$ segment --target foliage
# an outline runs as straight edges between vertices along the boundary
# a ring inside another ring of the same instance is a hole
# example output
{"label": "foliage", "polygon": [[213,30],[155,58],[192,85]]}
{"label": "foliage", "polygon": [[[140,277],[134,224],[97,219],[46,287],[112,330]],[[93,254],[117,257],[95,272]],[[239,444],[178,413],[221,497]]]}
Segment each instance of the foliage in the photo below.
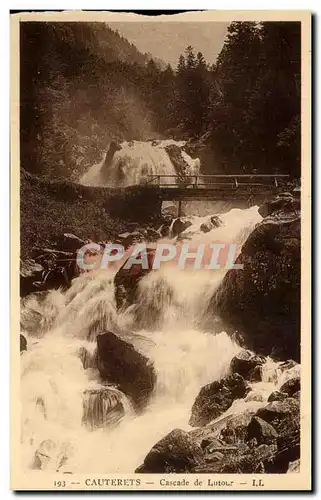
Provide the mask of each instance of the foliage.
{"label": "foliage", "polygon": [[300,22],[234,22],[229,26],[226,40],[215,64],[209,66],[201,52],[196,53],[190,45],[179,58],[176,70],[152,59],[149,54],[142,54],[130,43],[103,23],[27,23],[21,24],[21,165],[28,170],[50,178],[67,178],[75,180],[91,165],[100,161],[111,140],[117,141],[166,137],[189,139],[196,145],[195,154],[201,154],[204,172],[288,172],[298,176],[300,172],[300,70]]}
{"label": "foliage", "polygon": [[21,210],[20,217],[20,241],[22,258],[29,257],[32,250],[35,246],[43,248],[48,247],[52,248],[64,232],[74,233],[83,239],[98,241],[115,238],[117,234],[124,232],[127,228],[124,222],[120,221],[116,217],[111,217],[106,209],[106,196],[102,189],[97,188],[91,195],[89,189],[82,189],[75,184],[64,181],[58,182],[43,181],[21,169],[20,185]]}

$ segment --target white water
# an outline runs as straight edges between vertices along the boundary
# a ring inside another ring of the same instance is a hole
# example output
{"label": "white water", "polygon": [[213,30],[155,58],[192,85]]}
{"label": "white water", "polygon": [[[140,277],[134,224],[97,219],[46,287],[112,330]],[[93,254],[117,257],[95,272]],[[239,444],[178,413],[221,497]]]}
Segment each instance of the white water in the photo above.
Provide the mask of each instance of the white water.
{"label": "white water", "polygon": [[[100,163],[93,166],[82,176],[79,182],[84,185],[95,186],[123,187],[145,183],[148,175],[176,175],[177,173],[165,149],[166,146],[173,144],[181,148],[185,143],[184,141],[164,140],[146,142],[138,141],[124,142],[120,145],[121,149],[116,151],[110,165],[107,168],[107,172],[102,172],[105,163],[106,153]],[[199,159],[194,160],[182,150],[182,156],[189,168],[189,174],[194,175],[198,174],[199,166]],[[170,184],[174,182],[172,178],[162,178],[162,183]]]}
{"label": "white water", "polygon": [[[192,404],[201,387],[226,375],[232,358],[240,349],[223,330],[201,331],[200,321],[204,316],[209,299],[227,271],[181,271],[167,268],[151,273],[140,282],[140,294],[137,302],[122,314],[116,312],[113,294],[113,277],[110,271],[98,271],[78,277],[66,293],[53,291],[40,301],[32,297],[25,301],[22,311],[22,332],[28,337],[28,351],[21,356],[22,398],[22,465],[24,470],[34,469],[35,453],[41,458],[41,468],[52,471],[108,473],[131,473],[139,466],[152,446],[174,428],[189,429],[188,422]],[[125,416],[117,426],[92,431],[82,424],[84,391],[102,386],[94,363],[95,337],[105,330],[110,330],[131,343],[153,361],[157,376],[157,383],[148,406],[140,416],[135,415],[128,400],[123,396]],[[198,230],[204,218],[193,218],[194,241],[222,241],[242,244],[253,227],[260,219],[256,207],[246,210],[233,210],[222,216],[223,226],[203,235]],[[269,394],[283,383],[285,375],[281,375],[277,364],[269,361],[262,382],[253,385],[254,391],[244,400],[235,401],[227,414],[254,410],[265,403]],[[87,352],[85,370],[79,352]],[[151,313],[156,311],[157,321],[151,320]]]}

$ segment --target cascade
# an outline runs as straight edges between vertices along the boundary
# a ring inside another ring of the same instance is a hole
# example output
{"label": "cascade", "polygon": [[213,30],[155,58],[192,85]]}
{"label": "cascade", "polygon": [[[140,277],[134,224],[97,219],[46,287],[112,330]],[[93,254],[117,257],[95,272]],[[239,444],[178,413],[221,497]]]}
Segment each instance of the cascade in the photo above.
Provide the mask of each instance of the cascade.
{"label": "cascade", "polygon": [[[203,331],[200,320],[213,293],[225,275],[226,270],[181,270],[165,268],[150,273],[139,282],[138,300],[125,311],[117,311],[114,298],[113,278],[115,271],[101,270],[82,275],[74,280],[70,289],[65,292],[55,290],[44,295],[27,297],[22,304],[21,323],[22,333],[28,337],[28,350],[21,357],[22,425],[22,466],[24,470],[38,469],[64,472],[126,473],[133,472],[153,445],[174,428],[190,429],[188,422],[193,402],[201,387],[226,375],[232,358],[241,348],[222,330]],[[156,385],[147,405],[139,415],[134,411],[129,397],[107,382],[99,380],[97,365],[96,336],[108,329],[123,339],[130,343],[153,363],[157,378]],[[255,224],[261,220],[256,207],[244,210],[234,209],[220,216],[222,224],[203,234],[199,229],[205,218],[194,216],[188,231],[192,236],[192,243],[215,241],[234,242],[240,248]],[[266,403],[268,395],[286,380],[286,375],[278,369],[278,364],[270,360],[264,374],[262,382],[252,383],[259,396],[237,400],[225,414],[256,408]]]}

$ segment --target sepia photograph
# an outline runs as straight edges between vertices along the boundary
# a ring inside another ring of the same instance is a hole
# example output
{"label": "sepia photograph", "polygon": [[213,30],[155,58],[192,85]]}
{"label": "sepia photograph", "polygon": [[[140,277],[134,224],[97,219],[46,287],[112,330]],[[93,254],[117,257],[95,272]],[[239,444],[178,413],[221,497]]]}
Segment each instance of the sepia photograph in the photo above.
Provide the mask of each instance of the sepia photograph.
{"label": "sepia photograph", "polygon": [[192,12],[168,16],[74,11],[11,14],[11,224],[11,266],[12,489],[83,490],[309,490],[311,486],[311,434],[310,255],[310,13],[306,11]]}

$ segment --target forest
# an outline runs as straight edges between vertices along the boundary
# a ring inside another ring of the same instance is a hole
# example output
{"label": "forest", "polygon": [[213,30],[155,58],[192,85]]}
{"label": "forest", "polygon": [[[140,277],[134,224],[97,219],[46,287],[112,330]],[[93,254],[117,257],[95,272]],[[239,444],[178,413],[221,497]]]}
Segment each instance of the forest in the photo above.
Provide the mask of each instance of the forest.
{"label": "forest", "polygon": [[191,153],[201,157],[203,173],[229,172],[252,173],[289,173],[296,177],[300,175],[301,165],[300,95],[301,89],[301,27],[299,22],[231,22],[221,53],[213,64],[206,61],[202,53],[189,46],[180,57],[175,68],[140,52],[117,32],[104,23],[91,23],[27,22],[20,25],[20,117],[21,167],[44,178],[77,180],[92,164],[100,161],[111,140],[147,140],[157,138],[186,139]]}

